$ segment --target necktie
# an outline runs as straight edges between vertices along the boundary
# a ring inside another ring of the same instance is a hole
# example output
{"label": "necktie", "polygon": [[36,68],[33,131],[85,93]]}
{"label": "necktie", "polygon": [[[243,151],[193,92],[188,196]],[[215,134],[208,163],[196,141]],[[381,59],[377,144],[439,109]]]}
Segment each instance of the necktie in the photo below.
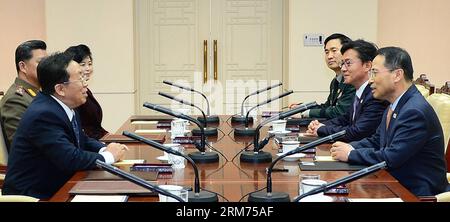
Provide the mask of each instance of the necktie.
{"label": "necktie", "polygon": [[335,106],[336,105],[337,97],[338,99],[339,89],[339,81],[335,78],[333,83],[332,96],[332,97],[330,102],[331,106]]}
{"label": "necktie", "polygon": [[357,96],[356,95],[353,103],[353,114],[352,119],[354,122],[357,106],[358,108],[358,104],[360,103],[360,98]]}
{"label": "necktie", "polygon": [[80,141],[79,141],[80,139],[79,130],[75,115],[74,115],[71,122],[72,123],[72,127],[74,131],[74,133],[76,137],[77,147],[79,147]]}
{"label": "necktie", "polygon": [[393,109],[392,111],[391,107],[389,107],[386,119],[386,131],[389,127],[390,121],[393,113]]}

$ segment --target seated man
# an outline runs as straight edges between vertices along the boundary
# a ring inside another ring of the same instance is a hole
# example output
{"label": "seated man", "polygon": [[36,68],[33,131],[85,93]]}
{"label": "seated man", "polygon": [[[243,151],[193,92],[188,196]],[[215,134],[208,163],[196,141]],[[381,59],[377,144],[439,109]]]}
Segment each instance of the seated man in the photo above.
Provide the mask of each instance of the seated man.
{"label": "seated man", "polygon": [[[341,49],[342,45],[352,40],[343,34],[335,33],[325,39],[324,44],[325,61],[328,68],[334,71],[336,75],[332,80],[330,84],[330,92],[326,102],[315,107],[309,110],[304,111],[301,115],[301,117],[322,118],[329,119],[337,117],[345,113],[349,109],[351,108],[352,103],[355,93],[355,88],[352,86],[344,83],[343,76],[339,66],[341,63],[342,58]],[[295,108],[298,104],[291,104],[289,108]]]}
{"label": "seated man", "polygon": [[31,40],[23,43],[18,46],[15,52],[15,63],[17,72],[17,76],[13,84],[9,88],[5,95],[0,102],[0,121],[3,127],[6,139],[6,144],[9,151],[15,133],[19,124],[20,119],[38,92],[40,87],[36,71],[37,66],[42,59],[47,56],[46,49],[46,43],[40,40]]}
{"label": "seated man", "polygon": [[334,159],[355,164],[372,165],[383,161],[387,163],[389,172],[404,186],[417,196],[429,196],[444,192],[448,184],[446,177],[446,165],[444,157],[444,144],[442,128],[437,116],[433,109],[412,83],[413,77],[413,69],[410,55],[404,50],[395,46],[379,49],[373,63],[371,80],[373,96],[378,99],[384,99],[390,102],[389,108],[385,111],[381,123],[373,136],[357,142],[348,143],[337,142],[332,145],[331,154]]}
{"label": "seated man", "polygon": [[102,143],[86,136],[80,127],[79,115],[73,110],[86,101],[87,84],[82,74],[81,68],[77,62],[73,61],[71,55],[58,53],[41,61],[37,68],[37,74],[42,90],[33,101],[24,114],[17,130],[9,157],[8,168],[2,192],[8,195],[26,195],[42,199],[49,198],[61,188],[73,175],[76,171],[92,169],[96,167],[95,160],[100,160],[110,164],[123,158],[126,146],[112,142],[107,147]]}
{"label": "seated man", "polygon": [[356,95],[353,103],[353,107],[348,110],[345,114],[322,123],[316,120],[311,122],[308,127],[307,134],[311,134],[315,136],[327,136],[346,129],[346,134],[342,140],[348,142],[361,140],[374,134],[382,118],[383,113],[389,103],[386,101],[381,101],[373,98],[372,91],[369,84],[369,73],[372,67],[372,61],[376,54],[377,48],[371,43],[361,40],[357,40],[343,45],[341,51],[343,58],[341,68],[344,78],[344,83],[354,86],[356,90]]}

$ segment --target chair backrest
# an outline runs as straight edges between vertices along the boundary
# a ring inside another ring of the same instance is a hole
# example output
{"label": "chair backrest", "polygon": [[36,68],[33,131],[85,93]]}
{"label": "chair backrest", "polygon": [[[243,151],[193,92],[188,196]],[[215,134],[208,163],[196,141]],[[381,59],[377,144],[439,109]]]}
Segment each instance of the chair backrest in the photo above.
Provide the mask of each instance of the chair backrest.
{"label": "chair backrest", "polygon": [[37,202],[40,200],[38,199],[33,197],[20,195],[0,195],[0,202]]}
{"label": "chair backrest", "polygon": [[449,175],[450,171],[450,138],[447,142],[446,156],[447,168],[447,177],[449,181],[450,184],[450,179]]}
{"label": "chair backrest", "polygon": [[425,86],[417,84],[415,84],[416,87],[421,94],[426,98],[429,96],[429,90],[425,88]]}
{"label": "chair backrest", "polygon": [[[426,97],[435,93],[435,85],[431,83],[426,75],[427,74],[420,74],[419,78],[417,78],[414,82],[415,85],[418,86],[423,86],[423,89],[422,87],[418,87],[419,90],[425,98]],[[427,91],[429,92],[426,92]]]}
{"label": "chair backrest", "polygon": [[8,152],[5,139],[6,139],[4,134],[3,131],[3,127],[0,120],[0,166],[5,166],[7,165],[8,157]]}
{"label": "chair backrest", "polygon": [[449,139],[450,137],[450,95],[445,94],[441,93],[435,93],[427,98],[427,100],[433,108],[438,116],[440,122],[444,133],[445,148],[447,148]]}

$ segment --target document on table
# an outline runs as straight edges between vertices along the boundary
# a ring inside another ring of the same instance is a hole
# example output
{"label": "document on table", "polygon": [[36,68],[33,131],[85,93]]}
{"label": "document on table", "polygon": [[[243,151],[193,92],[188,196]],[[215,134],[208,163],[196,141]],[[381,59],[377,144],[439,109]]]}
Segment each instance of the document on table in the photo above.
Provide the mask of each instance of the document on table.
{"label": "document on table", "polygon": [[125,202],[128,200],[128,196],[126,195],[75,195],[71,202]]}
{"label": "document on table", "polygon": [[404,201],[400,198],[348,198],[348,201],[351,202],[402,202]]}

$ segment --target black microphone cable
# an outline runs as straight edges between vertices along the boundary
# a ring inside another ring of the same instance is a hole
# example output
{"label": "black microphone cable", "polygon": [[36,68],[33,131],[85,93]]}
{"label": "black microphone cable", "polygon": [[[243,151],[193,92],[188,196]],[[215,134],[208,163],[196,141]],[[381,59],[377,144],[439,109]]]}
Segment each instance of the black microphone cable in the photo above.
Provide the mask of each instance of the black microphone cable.
{"label": "black microphone cable", "polygon": [[222,198],[227,202],[230,202],[227,198],[220,194],[216,192],[202,188],[200,188],[201,190],[206,191],[211,193],[215,193],[216,194]]}
{"label": "black microphone cable", "polygon": [[215,148],[208,143],[205,144],[205,145],[216,152],[220,154],[226,161],[226,162],[230,162],[229,161],[225,155],[220,151]]}
{"label": "black microphone cable", "polygon": [[251,192],[246,194],[242,197],[240,199],[238,202],[240,202],[246,197],[252,194],[253,193],[259,192],[267,188],[267,187],[268,186],[264,187],[258,190],[254,191]]}

